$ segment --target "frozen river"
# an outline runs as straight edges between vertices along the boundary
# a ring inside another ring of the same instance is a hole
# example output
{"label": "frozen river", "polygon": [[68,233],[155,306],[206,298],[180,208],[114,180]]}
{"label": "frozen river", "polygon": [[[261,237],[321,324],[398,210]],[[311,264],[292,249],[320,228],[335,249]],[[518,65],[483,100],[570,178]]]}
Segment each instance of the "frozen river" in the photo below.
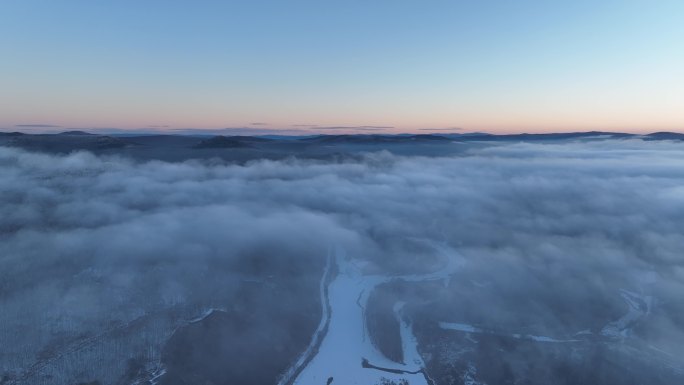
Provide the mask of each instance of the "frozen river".
{"label": "frozen river", "polygon": [[444,257],[444,261],[435,273],[395,276],[373,275],[364,274],[359,261],[350,257],[341,249],[337,249],[328,264],[321,285],[321,298],[323,310],[322,319],[309,347],[282,379],[281,384],[309,385],[344,384],[372,385],[390,383],[418,385],[429,385],[431,381],[424,370],[424,363],[419,353],[416,339],[413,333],[411,321],[404,313],[404,303],[398,301],[393,308],[400,327],[400,335],[404,362],[396,362],[385,357],[372,342],[368,330],[365,315],[369,297],[375,288],[382,284],[397,280],[408,282],[417,282],[441,280],[447,281],[460,262],[460,258],[452,251],[441,245],[434,245],[435,249]]}

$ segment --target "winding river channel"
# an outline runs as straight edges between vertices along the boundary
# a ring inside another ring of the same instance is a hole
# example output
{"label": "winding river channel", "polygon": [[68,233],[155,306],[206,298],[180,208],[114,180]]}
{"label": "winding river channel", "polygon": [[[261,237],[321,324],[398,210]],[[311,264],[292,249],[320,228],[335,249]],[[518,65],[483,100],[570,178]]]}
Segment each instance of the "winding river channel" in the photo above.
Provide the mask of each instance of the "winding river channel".
{"label": "winding river channel", "polygon": [[396,362],[384,356],[372,342],[367,328],[366,311],[370,295],[379,285],[397,280],[408,282],[420,282],[442,280],[447,284],[451,274],[462,264],[462,259],[452,250],[442,244],[431,244],[443,257],[444,261],[434,273],[392,276],[363,274],[362,261],[349,257],[343,249],[336,249],[329,258],[321,283],[320,292],[323,312],[321,320],[309,346],[282,378],[279,385],[312,385],[351,384],[370,385],[389,383],[419,385],[432,385],[432,381],[425,372],[424,363],[419,353],[416,339],[413,332],[411,320],[403,313],[404,303],[398,301],[393,307],[395,315],[399,323],[404,362]]}

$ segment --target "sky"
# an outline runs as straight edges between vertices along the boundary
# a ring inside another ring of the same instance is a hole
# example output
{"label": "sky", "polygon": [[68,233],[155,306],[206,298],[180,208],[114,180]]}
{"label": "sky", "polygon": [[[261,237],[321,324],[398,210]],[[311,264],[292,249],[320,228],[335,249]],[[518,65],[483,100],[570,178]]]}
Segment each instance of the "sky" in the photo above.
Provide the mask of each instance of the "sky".
{"label": "sky", "polygon": [[529,1],[482,0],[440,1],[172,1],[3,0],[0,4],[0,130],[102,129],[151,130],[246,128],[257,133],[275,129],[284,132],[460,132],[483,131],[499,133],[599,130],[631,132],[684,131],[684,2],[679,0]]}

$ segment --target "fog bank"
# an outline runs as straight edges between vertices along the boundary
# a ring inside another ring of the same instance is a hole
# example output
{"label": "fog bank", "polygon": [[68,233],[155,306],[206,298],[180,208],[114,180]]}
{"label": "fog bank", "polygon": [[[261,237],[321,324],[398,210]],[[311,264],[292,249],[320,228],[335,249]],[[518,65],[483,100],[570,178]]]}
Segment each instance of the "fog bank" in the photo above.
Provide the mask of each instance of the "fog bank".
{"label": "fog bank", "polygon": [[[86,152],[55,156],[0,147],[0,371],[11,384],[69,384],[96,380],[104,384],[118,384],[129,372],[132,358],[154,370],[163,346],[174,330],[211,308],[228,309],[239,301],[244,285],[256,282],[278,286],[294,304],[300,301],[315,313],[318,283],[329,247],[343,246],[350,255],[368,261],[367,272],[397,273],[427,270],[437,256],[415,239],[445,242],[468,260],[454,285],[433,293],[398,293],[433,321],[478,323],[482,329],[534,325],[535,332],[557,335],[593,325],[599,306],[609,320],[626,312],[623,290],[654,298],[649,314],[632,325],[628,335],[661,351],[681,367],[684,348],[684,144],[662,141],[608,140],[551,144],[504,144],[470,150],[453,157],[405,157],[379,152],[348,160],[314,161],[308,160],[252,161],[240,166],[219,161],[138,162],[118,157],[98,157]],[[457,286],[465,281],[478,284],[467,288]]]}

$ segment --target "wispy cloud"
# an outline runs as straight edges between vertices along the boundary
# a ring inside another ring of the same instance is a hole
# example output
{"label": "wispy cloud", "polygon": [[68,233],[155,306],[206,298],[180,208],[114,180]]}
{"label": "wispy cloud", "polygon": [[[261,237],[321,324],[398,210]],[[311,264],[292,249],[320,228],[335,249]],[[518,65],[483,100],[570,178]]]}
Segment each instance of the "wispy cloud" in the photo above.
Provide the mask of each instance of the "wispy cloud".
{"label": "wispy cloud", "polygon": [[365,126],[316,126],[315,129],[328,130],[365,130],[369,131],[391,129],[396,128],[393,126],[374,126],[369,125]]}
{"label": "wispy cloud", "polygon": [[58,128],[63,126],[48,124],[18,124],[20,125],[16,125],[13,127],[24,128]]}
{"label": "wispy cloud", "polygon": [[464,129],[465,128],[457,127],[454,127],[450,128],[420,128],[417,130],[424,131],[463,131]]}

